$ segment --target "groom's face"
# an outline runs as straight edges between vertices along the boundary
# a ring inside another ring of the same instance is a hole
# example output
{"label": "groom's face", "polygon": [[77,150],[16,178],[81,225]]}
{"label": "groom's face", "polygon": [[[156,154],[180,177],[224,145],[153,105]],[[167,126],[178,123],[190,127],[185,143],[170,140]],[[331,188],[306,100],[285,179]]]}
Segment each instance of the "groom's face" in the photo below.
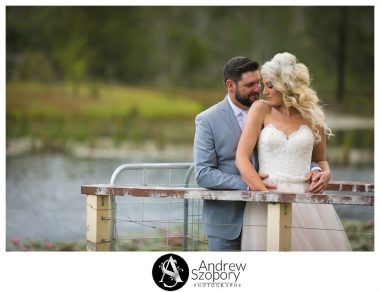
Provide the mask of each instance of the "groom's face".
{"label": "groom's face", "polygon": [[235,88],[234,93],[236,101],[245,107],[250,107],[255,101],[259,99],[259,96],[261,88],[261,80],[260,76],[259,71],[251,71],[242,74],[240,82],[239,80],[236,85],[235,83]]}

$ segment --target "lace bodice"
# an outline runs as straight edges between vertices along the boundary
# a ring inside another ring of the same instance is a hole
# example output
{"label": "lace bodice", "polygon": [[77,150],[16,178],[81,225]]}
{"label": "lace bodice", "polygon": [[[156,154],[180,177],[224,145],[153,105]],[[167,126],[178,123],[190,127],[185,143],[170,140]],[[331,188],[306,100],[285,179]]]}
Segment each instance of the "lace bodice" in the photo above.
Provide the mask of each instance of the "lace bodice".
{"label": "lace bodice", "polygon": [[262,130],[259,137],[257,149],[258,150],[259,166],[259,171],[269,175],[269,180],[278,183],[299,183],[303,182],[305,174],[310,170],[310,165],[314,141],[314,137],[312,132],[308,126],[302,125],[294,132],[288,135],[279,130],[273,124],[267,124]]}

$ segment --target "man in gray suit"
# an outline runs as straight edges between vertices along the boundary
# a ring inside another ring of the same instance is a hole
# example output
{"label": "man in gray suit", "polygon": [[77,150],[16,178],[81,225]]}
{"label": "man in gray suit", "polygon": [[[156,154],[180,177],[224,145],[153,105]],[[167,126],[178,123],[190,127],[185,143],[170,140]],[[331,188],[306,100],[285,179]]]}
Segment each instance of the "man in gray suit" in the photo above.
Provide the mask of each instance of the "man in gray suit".
{"label": "man in gray suit", "polygon": [[[247,185],[243,181],[235,164],[236,149],[239,141],[247,112],[252,103],[259,99],[261,87],[258,63],[244,57],[234,57],[227,62],[223,69],[223,79],[228,92],[224,100],[201,113],[195,118],[196,129],[194,141],[194,154],[195,178],[199,186],[211,189],[247,189]],[[204,230],[208,237],[209,251],[226,251],[241,250],[241,234],[245,202],[238,201],[205,200],[203,210]],[[252,154],[252,162],[258,170],[256,151]],[[267,188],[273,189],[277,187],[266,183]],[[267,177],[263,174],[259,175],[263,178]],[[309,179],[313,175],[310,171]]]}

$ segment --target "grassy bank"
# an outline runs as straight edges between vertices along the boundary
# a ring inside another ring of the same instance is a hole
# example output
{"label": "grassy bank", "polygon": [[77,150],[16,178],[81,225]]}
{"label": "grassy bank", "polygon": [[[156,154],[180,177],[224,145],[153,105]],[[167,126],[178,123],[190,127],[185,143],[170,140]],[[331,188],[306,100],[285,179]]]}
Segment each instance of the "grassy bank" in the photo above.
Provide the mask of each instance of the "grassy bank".
{"label": "grassy bank", "polygon": [[[62,83],[8,82],[6,90],[6,133],[7,139],[26,137],[37,140],[39,145],[38,149],[45,151],[50,150],[64,151],[68,141],[81,142],[94,146],[99,138],[111,138],[116,146],[124,141],[140,144],[146,141],[154,141],[157,145],[176,144],[192,145],[194,133],[194,119],[197,113],[222,99],[225,93],[224,88],[212,89],[189,88],[161,89],[114,85],[107,85],[103,83],[84,83],[78,84]],[[343,155],[352,148],[373,150],[374,144],[374,129],[348,131],[335,131],[335,137],[328,141],[328,145],[338,147],[343,151]],[[346,106],[350,107],[352,103],[347,101]]]}
{"label": "grassy bank", "polygon": [[6,116],[7,126],[7,138],[22,137],[27,136],[42,139],[43,143],[50,144],[69,140],[90,142],[99,137],[112,137],[116,143],[122,140],[130,140],[136,142],[149,139],[162,143],[169,141],[180,143],[189,143],[193,136],[194,116],[204,108],[201,103],[187,96],[167,91],[150,90],[132,87],[100,84],[83,84],[75,86],[63,83],[55,84],[46,84],[30,82],[13,82],[7,84]]}

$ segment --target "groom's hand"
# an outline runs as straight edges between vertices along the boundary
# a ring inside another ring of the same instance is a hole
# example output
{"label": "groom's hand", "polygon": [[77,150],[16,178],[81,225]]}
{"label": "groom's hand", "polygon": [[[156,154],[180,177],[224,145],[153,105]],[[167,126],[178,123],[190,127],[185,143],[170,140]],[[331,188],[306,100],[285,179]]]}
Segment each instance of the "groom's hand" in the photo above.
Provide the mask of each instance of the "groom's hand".
{"label": "groom's hand", "polygon": [[310,185],[307,191],[309,192],[316,193],[323,193],[323,192],[326,188],[331,178],[331,174],[329,170],[323,171],[315,170],[307,173],[305,177],[305,181],[310,181]]}
{"label": "groom's hand", "polygon": [[258,173],[260,177],[263,181],[264,184],[268,190],[271,189],[277,189],[277,185],[264,181],[267,177],[268,179],[268,175],[264,173]]}

